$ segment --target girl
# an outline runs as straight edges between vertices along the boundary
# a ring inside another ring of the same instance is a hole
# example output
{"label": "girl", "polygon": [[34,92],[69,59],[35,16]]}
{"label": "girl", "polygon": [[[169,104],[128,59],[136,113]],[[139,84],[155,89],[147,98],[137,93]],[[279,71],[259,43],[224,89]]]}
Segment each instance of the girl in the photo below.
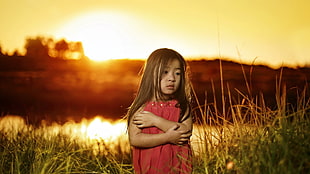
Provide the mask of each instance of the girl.
{"label": "girl", "polygon": [[127,114],[129,139],[131,146],[133,146],[133,165],[136,174],[186,174],[191,173],[192,169],[191,160],[191,153],[189,141],[192,131],[192,121],[190,103],[190,87],[186,72],[187,66],[183,57],[177,52],[171,49],[163,48],[154,51],[149,57],[145,65],[137,95],[130,108]]}

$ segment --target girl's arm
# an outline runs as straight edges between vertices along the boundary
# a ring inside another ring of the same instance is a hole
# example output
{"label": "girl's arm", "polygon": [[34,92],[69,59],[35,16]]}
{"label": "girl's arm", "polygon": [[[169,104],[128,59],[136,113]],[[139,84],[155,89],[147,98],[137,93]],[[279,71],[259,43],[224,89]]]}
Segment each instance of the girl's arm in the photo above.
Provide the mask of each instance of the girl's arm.
{"label": "girl's arm", "polygon": [[133,146],[143,148],[148,148],[153,147],[164,144],[168,144],[169,143],[182,145],[182,144],[186,143],[191,135],[191,133],[186,132],[183,130],[178,130],[179,126],[175,124],[168,129],[165,133],[155,134],[150,134],[142,133],[141,129],[136,126],[133,122],[133,117],[130,121],[128,129],[129,137],[130,144]]}
{"label": "girl's arm", "polygon": [[[134,115],[133,122],[137,127],[141,129],[142,128],[150,127],[154,126],[160,129],[165,132],[170,128],[175,125],[177,125],[179,126],[178,130],[186,131],[187,132],[191,132],[193,123],[192,121],[192,117],[190,116],[185,120],[181,123],[170,121],[156,115],[150,112],[146,111],[138,111],[137,114]],[[187,115],[189,114],[188,109],[185,114]]]}

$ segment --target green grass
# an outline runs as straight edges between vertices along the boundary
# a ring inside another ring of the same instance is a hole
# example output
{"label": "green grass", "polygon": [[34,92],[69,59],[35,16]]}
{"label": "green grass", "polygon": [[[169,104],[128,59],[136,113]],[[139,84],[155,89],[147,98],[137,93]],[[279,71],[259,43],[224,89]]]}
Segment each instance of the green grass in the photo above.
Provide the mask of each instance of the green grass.
{"label": "green grass", "polygon": [[[310,100],[305,93],[309,90],[307,84],[304,90],[297,94],[297,100],[295,106],[287,102],[286,89],[285,85],[281,84],[281,77],[277,83],[277,91],[275,95],[277,102],[277,109],[272,110],[264,105],[264,99],[262,95],[259,98],[244,94],[236,89],[239,94],[238,99],[233,98],[230,93],[229,84],[225,89],[222,83],[222,102],[226,101],[226,108],[217,109],[216,100],[211,104],[206,101],[197,108],[202,116],[201,119],[197,120],[196,132],[194,132],[192,144],[197,146],[194,150],[194,173],[209,173],[207,174],[219,173],[262,174],[285,174],[310,173]],[[248,93],[252,92],[248,84]]]}
{"label": "green grass", "polygon": [[309,117],[304,119],[304,115],[298,113],[294,113],[287,116],[278,115],[273,119],[268,119],[269,122],[265,125],[258,125],[246,124],[238,122],[215,126],[211,127],[204,123],[200,127],[195,144],[201,144],[198,148],[199,153],[196,154],[194,160],[194,173],[267,173],[271,174],[284,173],[310,173],[310,124]]}
{"label": "green grass", "polygon": [[57,132],[57,133],[47,130],[48,127],[37,128],[35,129],[30,126],[26,126],[24,129],[6,130],[2,129],[0,132],[0,173],[25,174],[40,174],[83,173],[111,173],[120,174],[132,173],[132,169],[131,165],[129,152],[116,142],[114,147],[107,144],[104,140],[98,140],[93,143],[88,143],[76,137],[70,136],[66,133]]}

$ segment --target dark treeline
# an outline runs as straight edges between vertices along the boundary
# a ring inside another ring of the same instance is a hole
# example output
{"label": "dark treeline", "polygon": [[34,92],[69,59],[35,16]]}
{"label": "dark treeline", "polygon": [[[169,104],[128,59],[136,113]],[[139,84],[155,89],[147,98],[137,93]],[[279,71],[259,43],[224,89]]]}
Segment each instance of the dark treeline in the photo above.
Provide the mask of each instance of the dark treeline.
{"label": "dark treeline", "polygon": [[[206,105],[212,113],[216,110],[221,113],[220,115],[227,120],[231,120],[231,115],[229,107],[233,104],[248,106],[251,106],[250,102],[253,103],[261,109],[274,110],[278,110],[279,97],[285,96],[288,112],[295,111],[302,103],[301,99],[304,97],[304,102],[309,102],[310,92],[309,84],[310,80],[310,68],[303,67],[297,68],[282,67],[277,69],[273,69],[267,66],[261,65],[252,65],[240,64],[235,62],[216,59],[218,60],[209,60],[191,61],[189,62],[192,72],[192,80],[200,105]],[[222,109],[224,105],[226,109]],[[216,101],[216,106],[214,105]]]}
{"label": "dark treeline", "polygon": [[50,37],[36,36],[38,37],[30,37],[26,38],[26,41],[24,47],[25,51],[24,55],[17,50],[16,49],[11,56],[7,53],[6,54],[0,45],[0,56],[3,57],[12,56],[13,57],[22,56],[29,59],[37,59],[38,61],[42,61],[46,60],[50,58],[67,60],[68,59],[86,59],[88,58],[84,55],[84,51],[83,46],[81,42],[68,41],[64,39],[56,40],[54,38]]}
{"label": "dark treeline", "polygon": [[[0,107],[1,117],[8,114],[24,116],[30,123],[38,123],[42,120],[64,122],[70,119],[79,120],[84,117],[89,119],[97,114],[116,119],[122,118],[134,97],[139,80],[138,74],[145,61],[139,60],[112,60],[101,63],[94,63],[88,60],[84,54],[82,44],[78,42],[69,42],[63,39],[56,41],[50,38],[37,37],[27,39],[25,46],[26,54],[22,55],[16,52],[12,55],[8,55],[0,50]],[[196,109],[198,104],[208,106],[211,112],[214,111],[214,103],[223,116],[229,120],[229,95],[231,95],[231,102],[236,103],[249,102],[241,101],[245,96],[252,101],[271,110],[277,107],[276,97],[278,92],[277,87],[281,87],[281,91],[286,90],[286,96],[289,107],[296,108],[298,101],[298,97],[305,89],[305,96],[309,97],[309,90],[310,68],[304,67],[295,68],[283,67],[275,69],[262,65],[249,65],[218,59],[203,59],[189,61],[192,82],[198,101],[194,100],[193,105]],[[199,110],[194,109],[195,116],[200,116]],[[223,106],[228,107],[223,110]]]}

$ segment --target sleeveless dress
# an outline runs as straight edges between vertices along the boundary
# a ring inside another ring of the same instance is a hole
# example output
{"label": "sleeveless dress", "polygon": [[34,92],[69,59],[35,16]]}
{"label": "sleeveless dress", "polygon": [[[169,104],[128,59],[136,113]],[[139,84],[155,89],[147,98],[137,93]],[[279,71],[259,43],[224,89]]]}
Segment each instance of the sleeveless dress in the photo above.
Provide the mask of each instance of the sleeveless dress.
{"label": "sleeveless dress", "polygon": [[[189,144],[181,145],[165,144],[150,148],[141,148],[133,147],[133,163],[134,169],[136,174],[187,174],[191,173],[192,169],[191,158],[191,150]],[[164,118],[171,121],[178,122],[180,115],[180,108],[175,106],[179,103],[175,100],[164,102],[150,102],[146,103],[144,110],[151,112],[156,115]],[[164,133],[156,127],[150,127],[148,128],[143,128],[141,133],[153,134]]]}

